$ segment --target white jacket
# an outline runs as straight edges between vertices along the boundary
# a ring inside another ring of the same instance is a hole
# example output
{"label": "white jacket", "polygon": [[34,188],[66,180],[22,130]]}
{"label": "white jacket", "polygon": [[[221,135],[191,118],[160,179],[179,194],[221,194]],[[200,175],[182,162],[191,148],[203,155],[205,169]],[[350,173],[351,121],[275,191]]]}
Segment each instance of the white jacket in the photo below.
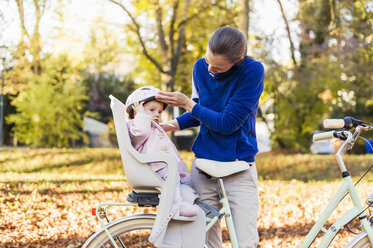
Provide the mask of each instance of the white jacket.
{"label": "white jacket", "polygon": [[[136,115],[134,119],[130,120],[127,124],[129,131],[131,142],[134,148],[141,153],[145,154],[156,153],[169,153],[173,155],[176,159],[178,164],[179,175],[181,180],[188,175],[188,169],[185,163],[181,159],[177,150],[177,149],[166,133],[161,126],[152,120],[150,115],[145,111],[139,111]],[[149,163],[149,165],[155,172],[168,166],[162,162],[156,162],[152,163]]]}

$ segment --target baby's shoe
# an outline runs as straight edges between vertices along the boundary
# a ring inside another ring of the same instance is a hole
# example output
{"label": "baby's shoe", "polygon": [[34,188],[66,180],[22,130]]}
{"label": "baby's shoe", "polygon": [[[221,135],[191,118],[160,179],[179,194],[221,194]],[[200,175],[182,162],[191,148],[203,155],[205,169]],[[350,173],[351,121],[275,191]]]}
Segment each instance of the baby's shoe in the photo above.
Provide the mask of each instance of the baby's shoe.
{"label": "baby's shoe", "polygon": [[186,221],[194,221],[196,218],[199,212],[199,208],[195,205],[185,202],[182,202],[179,208],[175,214],[173,215],[172,219]]}
{"label": "baby's shoe", "polygon": [[180,207],[180,216],[189,217],[193,217],[197,215],[198,215],[199,211],[197,206],[186,202],[182,202],[182,203]]}

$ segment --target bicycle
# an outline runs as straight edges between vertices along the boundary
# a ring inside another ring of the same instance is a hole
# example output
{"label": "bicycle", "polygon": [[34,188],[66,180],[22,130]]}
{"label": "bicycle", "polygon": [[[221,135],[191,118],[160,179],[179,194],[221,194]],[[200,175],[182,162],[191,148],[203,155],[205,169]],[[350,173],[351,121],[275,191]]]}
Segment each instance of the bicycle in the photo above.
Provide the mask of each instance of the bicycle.
{"label": "bicycle", "polygon": [[[323,124],[325,128],[338,129],[342,128],[344,130],[338,131],[332,131],[316,134],[313,136],[313,140],[316,141],[334,138],[345,141],[342,146],[341,146],[336,154],[338,164],[342,173],[343,182],[321,215],[303,241],[300,246],[300,248],[310,247],[313,242],[321,230],[325,235],[320,242],[319,247],[328,247],[338,233],[340,231],[353,220],[358,217],[363,227],[364,231],[359,234],[355,237],[347,244],[346,248],[364,248],[373,247],[373,230],[370,225],[373,221],[372,217],[368,218],[365,214],[365,210],[369,207],[373,205],[373,194],[367,200],[368,207],[364,209],[358,195],[350,174],[347,170],[342,157],[346,151],[352,149],[355,143],[363,130],[367,131],[373,129],[372,125],[362,121],[349,117],[342,119],[328,119],[324,120]],[[339,204],[347,194],[350,194],[353,203],[353,207],[342,216],[335,222],[331,226],[327,231],[324,227],[325,223]],[[349,130],[355,127],[355,132],[352,134]],[[367,172],[373,167],[371,166]],[[365,173],[363,177],[367,174]]]}
{"label": "bicycle", "polygon": [[[100,223],[103,227],[89,238],[83,246],[83,248],[98,247],[156,247],[147,241],[155,220],[155,215],[151,214],[142,214],[134,215],[119,219],[113,222],[109,222],[107,216],[107,207],[112,206],[136,206],[145,207],[147,206],[156,207],[158,203],[158,193],[146,193],[138,194],[132,191],[129,195],[128,200],[132,201],[137,203],[104,203],[99,205],[94,211]],[[227,227],[233,248],[239,248],[234,228],[234,225],[230,210],[229,204],[224,187],[223,178],[217,178],[219,187],[220,202],[223,207],[219,210],[197,199],[195,203],[201,207],[205,212],[207,214],[212,214],[213,218],[209,218],[206,214],[206,220],[207,224],[206,228],[206,232],[220,219],[224,216],[227,226]],[[106,219],[109,223],[106,227],[102,220],[102,219]],[[134,244],[133,241],[139,241],[138,245]],[[136,234],[129,234],[135,230]]]}
{"label": "bicycle", "polygon": [[[342,157],[346,151],[351,149],[363,130],[372,130],[373,126],[369,124],[347,116],[345,119],[331,119],[323,121],[326,128],[344,128],[340,131],[331,131],[314,135],[314,141],[333,138],[341,139],[345,143],[341,146],[336,155],[339,166],[342,172],[343,182],[339,189],[301,244],[300,248],[310,247],[321,230],[325,234],[320,243],[319,247],[328,247],[338,232],[345,226],[358,216],[364,230],[355,237],[347,244],[346,248],[364,248],[373,247],[373,231],[367,216],[358,195],[350,175],[345,166]],[[94,211],[95,215],[103,227],[90,236],[81,248],[106,247],[156,247],[147,240],[151,231],[155,221],[156,215],[150,214],[138,214],[121,218],[109,223],[107,216],[107,207],[112,206],[119,206],[126,207],[137,206],[141,207],[150,206],[154,207],[158,205],[159,201],[159,193],[151,192],[139,193],[133,192],[127,196],[128,202],[124,203],[101,203]],[[196,202],[206,213],[206,232],[220,219],[224,217],[226,222],[231,242],[233,248],[239,248],[237,240],[228,200],[225,193],[223,177],[246,169],[243,164],[232,164],[232,169],[222,172],[214,168],[214,164],[225,162],[221,162],[203,160],[196,166],[205,173],[214,177],[218,180],[220,200],[222,207],[219,211],[197,199]],[[329,229],[325,229],[324,226],[329,217],[340,202],[348,193],[351,195],[354,207],[335,222]],[[368,208],[373,204],[373,195],[368,200]],[[354,135],[349,130],[355,128]],[[112,101],[119,101],[112,96]],[[107,220],[108,224],[103,223],[103,219]]]}

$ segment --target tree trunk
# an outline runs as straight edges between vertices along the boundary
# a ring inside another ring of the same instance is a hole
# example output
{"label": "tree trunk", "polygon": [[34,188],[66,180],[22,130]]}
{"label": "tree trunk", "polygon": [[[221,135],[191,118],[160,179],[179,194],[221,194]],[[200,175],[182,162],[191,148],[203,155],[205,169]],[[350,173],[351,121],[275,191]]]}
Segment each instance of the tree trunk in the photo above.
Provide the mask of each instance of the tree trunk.
{"label": "tree trunk", "polygon": [[[24,55],[26,50],[28,50],[32,56],[32,61],[30,61],[30,67],[33,73],[37,74],[41,74],[42,69],[40,60],[41,46],[41,41],[39,29],[41,18],[43,16],[44,12],[45,1],[41,2],[41,6],[38,0],[33,0],[35,11],[35,25],[32,35],[27,31],[25,23],[25,16],[24,9],[23,0],[15,0],[18,8],[18,13],[20,17],[21,34],[21,38],[20,43],[22,45],[18,47],[24,50],[19,52]],[[24,42],[26,37],[29,41],[28,45]]]}
{"label": "tree trunk", "polygon": [[[174,91],[175,74],[171,75],[164,73],[162,73],[161,78],[162,82],[162,86],[161,90],[163,91],[170,92]],[[173,107],[169,106],[168,105],[167,111],[164,112],[163,115],[164,120],[166,121],[170,120],[174,118],[173,113]]]}
{"label": "tree trunk", "polygon": [[281,11],[282,16],[286,27],[287,35],[289,40],[290,46],[291,56],[295,67],[297,67],[297,63],[295,57],[295,49],[294,44],[292,40],[291,35],[289,24],[285,14],[284,11],[281,1],[282,0],[277,0],[279,4]]}
{"label": "tree trunk", "polygon": [[[166,28],[164,23],[162,6],[158,0],[154,1],[155,17],[156,26],[159,46],[158,46],[164,57],[160,59],[157,59],[150,54],[147,49],[145,40],[140,31],[141,27],[140,24],[132,13],[128,10],[126,6],[119,1],[115,0],[108,0],[122,8],[130,18],[134,26],[134,31],[138,39],[144,55],[157,69],[161,74],[162,86],[162,90],[170,92],[174,91],[175,77],[182,53],[185,36],[185,30],[189,19],[188,16],[190,5],[190,0],[184,0],[184,4],[181,19],[177,24],[178,19],[177,17],[178,9],[183,0],[175,0],[171,8],[171,18],[169,22],[169,26]],[[173,118],[173,113],[172,108],[169,107],[164,115],[165,120],[169,120]],[[165,30],[169,30],[168,35],[168,41],[166,38]]]}
{"label": "tree trunk", "polygon": [[240,0],[239,3],[239,29],[244,35],[247,41],[248,41],[249,27],[249,0]]}

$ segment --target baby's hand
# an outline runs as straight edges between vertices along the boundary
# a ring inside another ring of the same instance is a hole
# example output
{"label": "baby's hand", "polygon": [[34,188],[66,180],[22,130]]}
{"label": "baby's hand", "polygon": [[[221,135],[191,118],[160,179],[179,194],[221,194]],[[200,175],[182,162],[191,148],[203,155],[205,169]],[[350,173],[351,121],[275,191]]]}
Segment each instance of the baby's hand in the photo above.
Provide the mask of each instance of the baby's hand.
{"label": "baby's hand", "polygon": [[144,103],[145,102],[135,102],[133,106],[133,109],[137,112],[144,110],[144,105],[143,107]]}

